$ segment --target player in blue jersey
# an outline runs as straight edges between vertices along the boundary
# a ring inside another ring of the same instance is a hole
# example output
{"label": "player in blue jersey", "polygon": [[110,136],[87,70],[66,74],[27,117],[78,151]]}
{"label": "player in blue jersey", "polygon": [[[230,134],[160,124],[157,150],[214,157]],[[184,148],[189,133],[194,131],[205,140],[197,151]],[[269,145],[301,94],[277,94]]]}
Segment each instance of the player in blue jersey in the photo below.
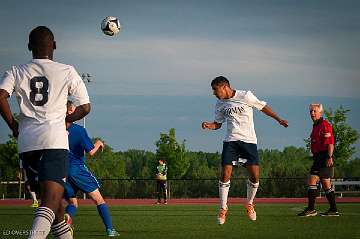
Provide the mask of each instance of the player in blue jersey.
{"label": "player in blue jersey", "polygon": [[[78,205],[76,197],[77,190],[80,190],[88,195],[97,206],[98,212],[105,226],[107,235],[112,237],[120,235],[112,226],[112,221],[109,209],[99,190],[100,186],[96,178],[85,165],[85,159],[84,152],[86,152],[92,157],[98,150],[103,148],[104,144],[99,139],[93,144],[84,127],[73,123],[67,123],[67,127],[69,142],[69,167],[67,183],[65,185],[65,197],[69,204],[67,205],[66,210],[65,219],[68,224],[72,224],[72,220],[76,213]],[[76,109],[75,105],[70,101],[67,102],[67,113],[70,114]]]}

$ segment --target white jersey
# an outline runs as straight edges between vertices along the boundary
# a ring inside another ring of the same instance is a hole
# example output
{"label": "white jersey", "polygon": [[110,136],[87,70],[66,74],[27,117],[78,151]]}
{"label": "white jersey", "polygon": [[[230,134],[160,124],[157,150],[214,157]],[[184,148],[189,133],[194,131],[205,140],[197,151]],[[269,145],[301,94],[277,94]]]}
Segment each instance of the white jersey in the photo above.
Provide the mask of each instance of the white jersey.
{"label": "white jersey", "polygon": [[19,153],[35,150],[46,149],[68,149],[68,137],[65,124],[66,110],[66,105],[69,94],[71,95],[77,105],[80,105],[89,103],[89,97],[84,83],[79,75],[72,66],[63,64],[46,59],[32,59],[29,63],[17,66],[13,66],[9,71],[6,71],[3,77],[0,81],[0,89],[6,90],[10,95],[14,92],[20,108],[18,146]]}
{"label": "white jersey", "polygon": [[244,141],[242,142],[257,144],[257,139],[254,127],[253,116],[253,106],[259,110],[261,110],[267,103],[256,98],[251,91],[246,91],[236,90],[234,97],[228,99],[218,100],[216,104],[215,111],[215,122],[222,123],[227,122],[227,133],[225,139],[226,142],[233,141]]}

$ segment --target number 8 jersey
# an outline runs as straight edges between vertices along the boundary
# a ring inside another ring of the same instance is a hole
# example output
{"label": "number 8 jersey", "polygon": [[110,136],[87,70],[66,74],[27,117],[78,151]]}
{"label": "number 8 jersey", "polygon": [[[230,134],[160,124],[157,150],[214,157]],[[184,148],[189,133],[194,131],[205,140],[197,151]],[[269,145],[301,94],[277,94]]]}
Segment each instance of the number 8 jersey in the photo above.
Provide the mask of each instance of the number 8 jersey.
{"label": "number 8 jersey", "polygon": [[15,94],[20,110],[18,145],[19,153],[36,150],[47,149],[68,149],[68,137],[65,125],[66,107],[68,96],[72,96],[72,98],[77,105],[80,105],[89,103],[89,97],[84,83],[79,75],[76,71],[73,66],[63,64],[46,59],[34,59],[26,64],[12,67],[10,71],[6,71],[0,82],[0,88],[6,90],[10,95]]}

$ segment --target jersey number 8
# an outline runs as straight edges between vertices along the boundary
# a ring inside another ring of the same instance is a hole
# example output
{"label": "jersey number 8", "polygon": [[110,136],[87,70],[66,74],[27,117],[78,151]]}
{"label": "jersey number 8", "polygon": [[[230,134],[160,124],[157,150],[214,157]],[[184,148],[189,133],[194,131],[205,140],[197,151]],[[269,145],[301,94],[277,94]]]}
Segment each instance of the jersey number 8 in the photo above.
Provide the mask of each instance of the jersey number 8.
{"label": "jersey number 8", "polygon": [[[35,77],[30,80],[30,100],[33,105],[38,106],[42,106],[47,103],[48,99],[48,89],[49,85],[48,80],[46,77],[42,76],[38,77]],[[41,97],[38,96],[42,95],[41,96]]]}

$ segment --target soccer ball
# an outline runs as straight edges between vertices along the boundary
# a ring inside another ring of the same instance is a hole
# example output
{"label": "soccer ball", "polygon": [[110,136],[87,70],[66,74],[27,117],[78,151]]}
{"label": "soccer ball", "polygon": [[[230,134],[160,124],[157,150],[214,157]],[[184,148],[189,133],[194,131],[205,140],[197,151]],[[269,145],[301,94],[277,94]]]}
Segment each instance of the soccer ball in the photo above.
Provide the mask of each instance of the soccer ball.
{"label": "soccer ball", "polygon": [[119,33],[121,27],[120,24],[119,20],[115,17],[111,16],[107,16],[106,18],[102,20],[101,25],[101,29],[105,35],[113,36]]}

